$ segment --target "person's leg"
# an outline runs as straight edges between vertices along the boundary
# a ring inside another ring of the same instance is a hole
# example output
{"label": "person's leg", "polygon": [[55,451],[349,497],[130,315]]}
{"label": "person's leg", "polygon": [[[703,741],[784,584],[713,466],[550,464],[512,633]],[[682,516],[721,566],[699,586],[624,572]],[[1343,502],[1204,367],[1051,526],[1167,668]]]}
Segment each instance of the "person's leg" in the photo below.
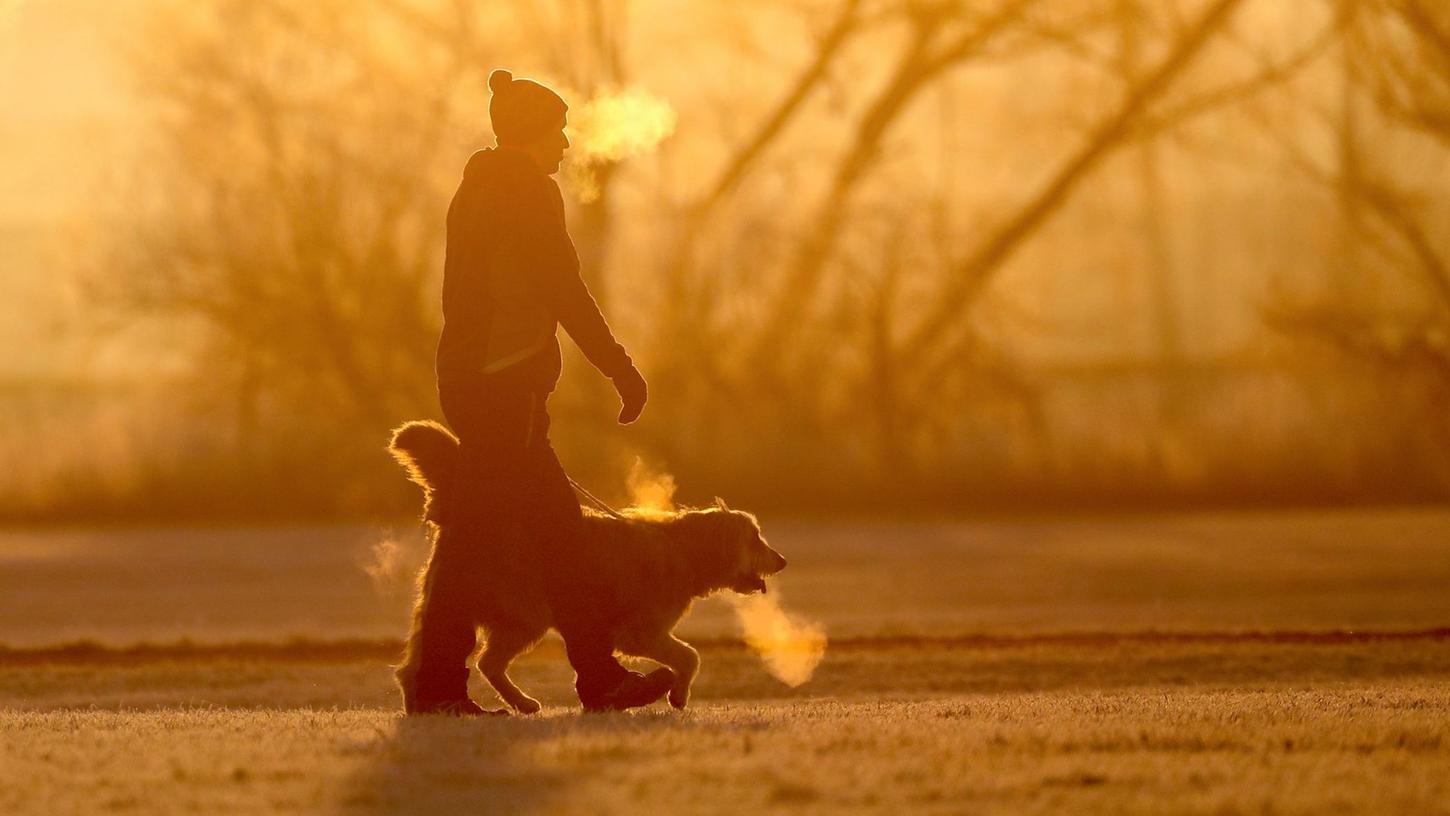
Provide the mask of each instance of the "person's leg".
{"label": "person's leg", "polygon": [[458,469],[447,490],[448,511],[434,543],[431,566],[420,597],[417,626],[418,668],[414,684],[418,709],[427,710],[466,701],[469,670],[466,661],[476,645],[476,598],[486,584],[488,557],[504,535],[518,535],[517,493],[518,473],[527,432],[527,395],[492,387],[481,377],[440,379],[440,397],[446,418],[461,440]]}
{"label": "person's leg", "polygon": [[476,644],[475,621],[468,604],[467,579],[477,573],[475,553],[477,542],[463,529],[452,525],[440,528],[418,604],[413,645],[416,650],[417,670],[413,679],[413,711],[426,712],[466,701],[469,672],[465,662]]}
{"label": "person's leg", "polygon": [[590,582],[595,572],[588,562],[588,553],[581,548],[582,515],[577,498],[551,446],[545,442],[539,450],[539,501],[536,512],[541,555],[546,565],[550,605],[556,626],[564,640],[569,661],[576,673],[576,689],[582,702],[586,705],[615,687],[629,675],[614,656],[614,644],[608,628],[608,611],[599,607],[604,600]]}
{"label": "person's leg", "polygon": [[[673,682],[673,674],[665,668],[647,677],[625,669],[614,656],[614,644],[609,622],[615,610],[608,608],[608,598],[597,585],[599,572],[591,562],[597,555],[584,546],[582,531],[583,519],[578,500],[546,436],[538,441],[537,501],[532,516],[538,521],[539,551],[548,578],[545,583],[555,624],[565,642],[567,657],[576,674],[576,692],[585,710],[622,709],[648,704],[661,698]],[[548,418],[541,402],[538,427],[547,430]]]}

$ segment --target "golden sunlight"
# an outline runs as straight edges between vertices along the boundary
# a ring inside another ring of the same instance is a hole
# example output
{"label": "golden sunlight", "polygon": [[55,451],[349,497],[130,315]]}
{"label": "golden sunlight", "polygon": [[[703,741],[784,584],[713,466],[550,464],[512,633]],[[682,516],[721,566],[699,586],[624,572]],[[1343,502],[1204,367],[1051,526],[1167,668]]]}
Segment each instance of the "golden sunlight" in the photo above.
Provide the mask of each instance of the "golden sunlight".
{"label": "golden sunlight", "polygon": [[0,725],[0,816],[133,812],[380,816],[402,813],[832,813],[1450,813],[1450,136],[1450,0],[0,0],[0,463]]}

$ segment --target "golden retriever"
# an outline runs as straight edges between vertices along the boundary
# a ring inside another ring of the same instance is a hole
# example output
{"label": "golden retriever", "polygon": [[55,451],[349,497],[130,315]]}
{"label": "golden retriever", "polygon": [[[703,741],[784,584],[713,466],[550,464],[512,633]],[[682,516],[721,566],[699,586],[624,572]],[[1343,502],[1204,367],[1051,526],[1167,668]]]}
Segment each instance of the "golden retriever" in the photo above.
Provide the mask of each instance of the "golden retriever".
{"label": "golden retriever", "polygon": [[[787,560],[766,543],[753,514],[730,509],[717,499],[714,507],[663,512],[626,509],[619,518],[584,508],[584,553],[607,553],[608,557],[589,560],[608,596],[600,599],[601,614],[608,616],[616,651],[653,660],[671,669],[676,677],[667,699],[675,708],[684,708],[699,667],[699,653],[671,632],[696,599],[724,589],[746,594],[766,591],[764,577],[784,569]],[[480,588],[476,623],[485,633],[485,645],[477,663],[482,674],[509,706],[523,713],[536,713],[541,704],[518,688],[507,675],[512,659],[534,647],[553,624],[537,562],[521,555],[512,558],[496,554],[507,563],[495,563],[502,578]],[[437,422],[413,421],[396,429],[389,450],[425,493],[425,517],[435,538],[438,531],[429,510],[455,467],[458,439]],[[412,688],[418,662],[419,599],[411,634],[396,676],[404,695],[405,708],[412,710]],[[432,559],[419,578],[424,587]]]}

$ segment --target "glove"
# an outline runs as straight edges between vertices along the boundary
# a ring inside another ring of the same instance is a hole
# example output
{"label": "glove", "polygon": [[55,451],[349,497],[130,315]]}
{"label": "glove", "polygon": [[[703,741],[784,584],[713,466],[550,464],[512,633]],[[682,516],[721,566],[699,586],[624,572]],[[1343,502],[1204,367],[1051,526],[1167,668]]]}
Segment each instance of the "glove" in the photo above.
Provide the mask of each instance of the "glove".
{"label": "glove", "polygon": [[638,368],[631,364],[628,370],[611,379],[622,402],[622,408],[617,421],[624,426],[630,424],[639,418],[647,401],[647,385]]}

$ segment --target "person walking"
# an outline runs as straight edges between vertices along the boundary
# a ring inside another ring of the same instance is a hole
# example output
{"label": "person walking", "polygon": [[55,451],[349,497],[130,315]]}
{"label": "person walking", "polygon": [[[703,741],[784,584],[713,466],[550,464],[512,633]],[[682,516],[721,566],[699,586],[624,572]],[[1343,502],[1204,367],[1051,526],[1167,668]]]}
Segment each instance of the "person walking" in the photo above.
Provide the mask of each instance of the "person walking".
{"label": "person walking", "polygon": [[557,329],[561,325],[592,364],[612,381],[622,402],[619,423],[637,420],[647,401],[647,383],[610,328],[580,275],[578,257],[567,230],[562,197],[554,178],[567,148],[567,103],[549,87],[500,69],[489,75],[490,116],[498,145],[472,154],[449,208],[442,299],[444,323],[436,355],[437,388],[444,417],[461,442],[458,469],[433,519],[440,526],[414,624],[421,654],[411,713],[490,714],[467,696],[467,659],[477,644],[473,609],[485,592],[484,602],[507,603],[509,581],[542,580],[576,678],[575,689],[585,710],[620,710],[652,703],[665,694],[674,679],[667,668],[645,675],[625,669],[614,656],[613,639],[597,625],[586,559],[572,557],[583,512],[549,440],[547,402],[562,368]]}

